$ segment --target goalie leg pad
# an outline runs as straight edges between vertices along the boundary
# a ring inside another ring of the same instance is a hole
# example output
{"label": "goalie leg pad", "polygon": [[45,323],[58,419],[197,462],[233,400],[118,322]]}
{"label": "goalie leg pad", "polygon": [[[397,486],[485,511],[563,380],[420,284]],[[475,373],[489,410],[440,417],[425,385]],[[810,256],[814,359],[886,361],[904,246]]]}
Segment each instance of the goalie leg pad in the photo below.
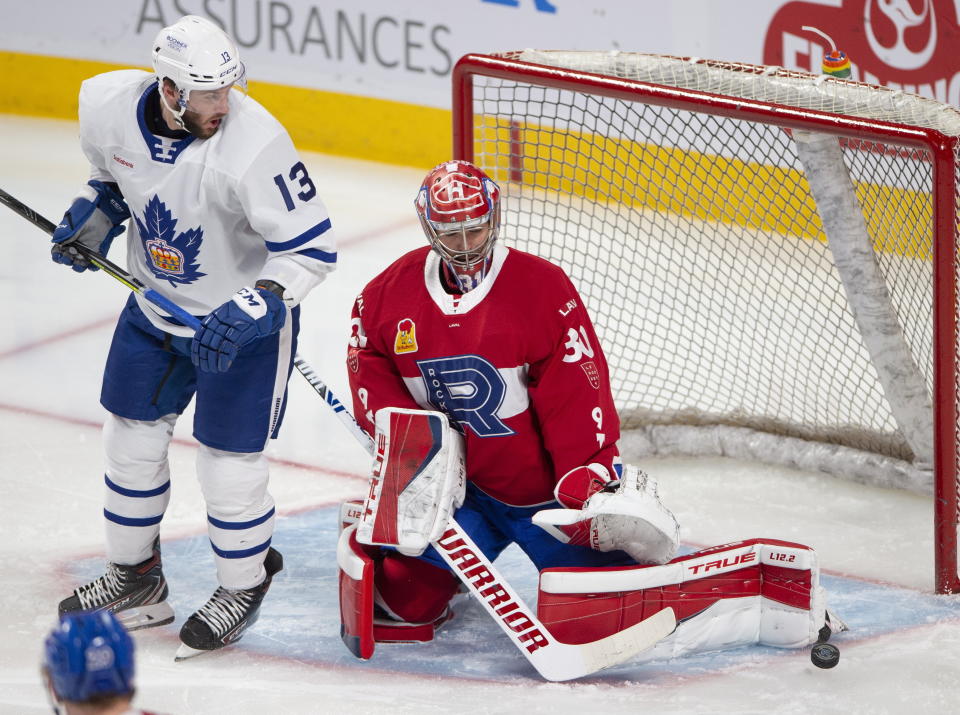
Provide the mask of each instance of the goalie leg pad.
{"label": "goalie leg pad", "polygon": [[541,573],[538,616],[559,641],[580,644],[618,632],[668,606],[675,609],[679,628],[658,647],[656,655],[666,657],[756,643],[780,647],[799,647],[815,642],[825,620],[825,596],[819,584],[819,569],[814,551],[804,545],[768,539],[754,539],[716,547],[678,558],[665,565],[593,569],[547,569]]}
{"label": "goalie leg pad", "polygon": [[454,617],[452,608],[446,607],[441,616],[431,622],[423,623],[415,623],[375,617],[373,624],[373,635],[376,643],[424,643],[432,641],[435,636],[436,629]]}
{"label": "goalie leg pad", "polygon": [[339,530],[342,531],[352,524],[358,523],[362,514],[364,503],[363,499],[350,499],[341,502],[339,510]]}
{"label": "goalie leg pad", "polygon": [[349,650],[358,658],[366,660],[373,656],[375,645],[373,627],[374,605],[374,581],[375,563],[371,555],[357,542],[355,534],[356,525],[352,524],[341,530],[337,550],[337,561],[339,569],[339,595],[341,622],[341,638]]}
{"label": "goalie leg pad", "polygon": [[449,602],[457,590],[458,582],[449,572],[422,560],[360,544],[356,537],[356,521],[350,518],[349,512],[356,509],[356,502],[345,502],[341,510],[342,525],[337,552],[341,623],[341,638],[350,651],[360,659],[367,660],[374,654],[376,643],[396,643],[429,642],[434,638],[435,629],[453,617]]}

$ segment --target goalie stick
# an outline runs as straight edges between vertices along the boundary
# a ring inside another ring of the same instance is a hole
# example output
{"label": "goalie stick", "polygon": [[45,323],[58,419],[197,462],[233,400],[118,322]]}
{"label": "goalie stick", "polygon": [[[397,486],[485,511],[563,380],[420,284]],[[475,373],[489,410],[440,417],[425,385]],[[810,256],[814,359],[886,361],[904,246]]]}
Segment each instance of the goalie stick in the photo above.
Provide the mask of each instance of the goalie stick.
{"label": "goalie stick", "polygon": [[[621,663],[652,647],[676,629],[675,611],[669,607],[626,629],[595,641],[578,644],[568,644],[557,641],[495,566],[480,550],[452,516],[443,534],[432,545],[458,577],[544,679],[552,681],[564,681],[580,678]],[[374,453],[374,443],[343,404],[335,397],[317,374],[298,357],[301,373],[370,455]]]}
{"label": "goalie stick", "polygon": [[[674,610],[668,607],[629,628],[598,640],[581,644],[568,644],[557,641],[493,564],[472,541],[455,519],[451,518],[443,535],[432,544],[453,571],[544,679],[552,681],[573,680],[621,663],[650,648],[676,629]],[[77,249],[95,266],[195,330],[201,326],[199,320],[165,297],[149,288],[129,273],[91,249],[77,244]],[[293,361],[297,369],[369,454],[373,454],[373,442],[352,415],[306,362],[298,354]],[[57,226],[0,188],[0,202],[51,236]]]}

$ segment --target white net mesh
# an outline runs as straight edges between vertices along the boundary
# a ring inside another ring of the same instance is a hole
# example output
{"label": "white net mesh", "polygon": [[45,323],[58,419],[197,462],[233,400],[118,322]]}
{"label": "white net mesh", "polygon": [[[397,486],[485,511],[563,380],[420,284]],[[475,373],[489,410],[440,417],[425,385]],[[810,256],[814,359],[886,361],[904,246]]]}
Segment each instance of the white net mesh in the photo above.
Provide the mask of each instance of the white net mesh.
{"label": "white net mesh", "polygon": [[[656,453],[733,454],[821,469],[866,481],[930,491],[929,463],[916,464],[914,451],[898,425],[850,305],[790,131],[779,126],[580,91],[564,90],[529,82],[476,75],[473,79],[474,160],[504,188],[504,241],[562,264],[579,288],[595,320],[611,366],[614,392],[627,433],[622,444],[628,456]],[[900,145],[841,140],[846,164],[890,302],[920,384],[933,391],[932,286],[933,182],[931,157],[922,150]],[[530,50],[501,57],[721,95],[936,129],[960,137],[960,112],[929,99],[831,78],[767,68],[628,53],[543,52]]]}
{"label": "white net mesh", "polygon": [[816,75],[774,67],[623,52],[525,51],[503,54],[528,62],[734,97],[757,100],[781,105],[880,120],[903,125],[935,129],[949,136],[960,136],[960,111],[949,105],[898,90],[839,80],[828,75]]}

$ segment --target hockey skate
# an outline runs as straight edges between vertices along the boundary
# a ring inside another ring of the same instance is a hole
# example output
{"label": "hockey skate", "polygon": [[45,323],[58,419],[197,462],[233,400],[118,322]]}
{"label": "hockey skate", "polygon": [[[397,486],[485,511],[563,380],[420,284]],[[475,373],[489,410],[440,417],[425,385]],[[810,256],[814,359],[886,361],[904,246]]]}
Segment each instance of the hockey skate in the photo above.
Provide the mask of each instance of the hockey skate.
{"label": "hockey skate", "polygon": [[93,581],[76,589],[73,595],[61,601],[59,605],[59,613],[84,610],[107,610],[113,612],[124,627],[129,631],[165,625],[174,621],[174,611],[166,601],[168,589],[162,570],[159,541],[156,541],[152,557],[138,564],[130,566],[112,563],[108,563],[106,573]]}
{"label": "hockey skate", "polygon": [[212,597],[196,612],[187,619],[180,632],[181,644],[174,659],[180,661],[210,651],[222,648],[240,639],[247,629],[257,621],[262,601],[270,586],[273,576],[283,569],[282,554],[270,547],[264,562],[266,577],[262,583],[250,589],[230,590],[219,586]]}

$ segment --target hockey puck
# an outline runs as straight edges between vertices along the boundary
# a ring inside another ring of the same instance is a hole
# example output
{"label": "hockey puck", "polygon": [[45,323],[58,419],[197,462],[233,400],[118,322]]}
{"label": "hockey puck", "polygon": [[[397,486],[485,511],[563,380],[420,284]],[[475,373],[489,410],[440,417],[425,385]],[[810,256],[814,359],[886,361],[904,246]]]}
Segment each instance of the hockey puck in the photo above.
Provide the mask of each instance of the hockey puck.
{"label": "hockey puck", "polygon": [[840,655],[839,649],[831,643],[816,643],[811,650],[810,656],[813,664],[819,668],[828,669],[835,667],[839,661]]}

